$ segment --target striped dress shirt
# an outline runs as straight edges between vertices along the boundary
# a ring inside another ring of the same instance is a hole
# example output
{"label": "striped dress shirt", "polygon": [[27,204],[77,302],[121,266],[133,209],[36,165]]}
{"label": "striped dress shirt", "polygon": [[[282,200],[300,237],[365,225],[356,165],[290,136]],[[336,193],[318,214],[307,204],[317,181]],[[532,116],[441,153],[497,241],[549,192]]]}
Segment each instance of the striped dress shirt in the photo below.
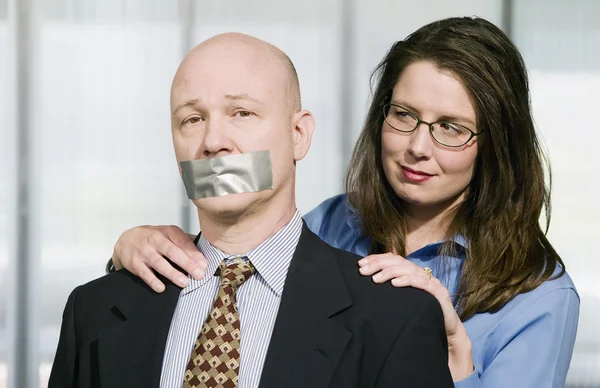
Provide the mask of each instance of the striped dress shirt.
{"label": "striped dress shirt", "polygon": [[241,257],[250,260],[256,269],[256,273],[237,289],[237,300],[241,331],[240,352],[239,388],[251,388],[258,387],[290,262],[295,251],[302,229],[302,220],[297,210],[291,221],[274,235],[249,252],[237,255],[227,255],[212,245],[201,235],[197,245],[208,261],[207,276],[200,280],[191,278],[187,287],[181,291],[168,334],[163,361],[160,388],[180,388],[194,343],[211,309],[220,285],[220,277],[213,275],[223,259],[228,261]]}

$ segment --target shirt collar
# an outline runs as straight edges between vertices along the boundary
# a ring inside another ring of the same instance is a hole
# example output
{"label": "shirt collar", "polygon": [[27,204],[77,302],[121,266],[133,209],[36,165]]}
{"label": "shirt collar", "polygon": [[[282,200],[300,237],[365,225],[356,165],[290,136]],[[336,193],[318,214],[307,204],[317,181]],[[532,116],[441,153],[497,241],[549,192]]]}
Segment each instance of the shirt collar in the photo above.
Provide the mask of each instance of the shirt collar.
{"label": "shirt collar", "polygon": [[465,236],[461,235],[457,235],[453,237],[448,240],[453,241],[461,247],[466,250],[468,249],[468,242]]}
{"label": "shirt collar", "polygon": [[442,252],[441,251],[442,244],[446,242],[454,242],[456,249],[456,258],[461,259],[465,259],[465,253],[468,248],[468,243],[465,237],[461,235],[458,235],[447,239],[428,244],[417,250],[407,255],[407,258],[420,258],[422,259],[426,257],[433,258],[439,257]]}
{"label": "shirt collar", "polygon": [[273,235],[256,247],[248,252],[241,254],[228,255],[212,245],[201,234],[198,240],[197,247],[204,255],[208,261],[208,265],[205,276],[199,280],[190,277],[190,281],[187,287],[182,290],[184,294],[192,291],[203,285],[210,280],[209,274],[215,274],[219,265],[222,260],[227,260],[239,257],[244,257],[250,260],[256,269],[256,273],[263,278],[269,287],[279,296],[281,296],[290,263],[301,235],[303,222],[297,209],[290,222]]}
{"label": "shirt collar", "polygon": [[356,209],[352,205],[346,196],[347,207],[346,205],[346,220],[347,224],[351,229],[357,238],[365,235],[360,218]]}

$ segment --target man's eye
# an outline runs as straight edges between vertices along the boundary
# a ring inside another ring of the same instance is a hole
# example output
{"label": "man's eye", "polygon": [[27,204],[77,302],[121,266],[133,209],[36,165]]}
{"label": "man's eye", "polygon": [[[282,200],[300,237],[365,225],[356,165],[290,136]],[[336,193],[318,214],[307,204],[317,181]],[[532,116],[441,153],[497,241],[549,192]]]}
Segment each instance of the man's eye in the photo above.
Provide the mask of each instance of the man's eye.
{"label": "man's eye", "polygon": [[238,111],[235,113],[241,117],[249,117],[253,115],[253,113],[249,111],[242,110]]}
{"label": "man's eye", "polygon": [[188,118],[184,122],[184,124],[196,124],[200,122],[202,120],[201,117],[196,116]]}

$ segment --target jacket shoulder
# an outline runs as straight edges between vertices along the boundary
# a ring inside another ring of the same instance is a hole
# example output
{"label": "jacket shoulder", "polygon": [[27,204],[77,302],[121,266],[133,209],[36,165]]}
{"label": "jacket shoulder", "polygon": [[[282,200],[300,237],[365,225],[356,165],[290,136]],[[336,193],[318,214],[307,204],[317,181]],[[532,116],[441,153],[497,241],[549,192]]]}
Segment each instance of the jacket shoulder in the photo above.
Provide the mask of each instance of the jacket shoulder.
{"label": "jacket shoulder", "polygon": [[101,322],[94,322],[105,314],[113,315],[111,311],[114,305],[134,306],[152,303],[159,295],[148,286],[139,278],[133,274],[125,270],[121,270],[108,274],[77,287],[73,290],[69,298],[71,308],[76,312],[76,320],[79,324],[84,326],[89,325],[93,327]]}
{"label": "jacket shoulder", "polygon": [[315,242],[320,250],[326,251],[333,255],[349,292],[356,310],[364,311],[370,314],[378,315],[383,312],[397,322],[398,317],[409,317],[413,314],[431,314],[435,318],[444,319],[440,304],[434,296],[423,290],[411,287],[395,287],[389,282],[378,284],[373,282],[371,276],[360,275],[358,262],[362,257],[358,255],[330,246],[315,235]]}
{"label": "jacket shoulder", "polygon": [[358,261],[362,257],[342,251],[336,249],[335,253],[339,267],[355,302],[369,306],[373,306],[376,304],[383,304],[387,306],[387,310],[391,312],[396,312],[406,315],[406,311],[426,311],[442,316],[442,311],[438,301],[434,296],[423,290],[411,287],[394,287],[389,281],[381,284],[373,282],[372,277],[361,275],[359,271]]}
{"label": "jacket shoulder", "polygon": [[90,300],[108,298],[112,296],[120,296],[123,292],[146,289],[151,292],[151,290],[140,278],[126,270],[125,269],[110,273],[79,286],[74,291],[81,297],[92,299]]}

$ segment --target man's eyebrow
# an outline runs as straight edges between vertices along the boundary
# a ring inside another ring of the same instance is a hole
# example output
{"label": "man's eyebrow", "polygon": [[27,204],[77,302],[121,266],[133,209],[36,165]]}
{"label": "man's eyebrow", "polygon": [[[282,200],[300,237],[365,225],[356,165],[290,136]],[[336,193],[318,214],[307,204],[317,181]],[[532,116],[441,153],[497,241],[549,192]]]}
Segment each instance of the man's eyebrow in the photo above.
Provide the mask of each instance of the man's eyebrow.
{"label": "man's eyebrow", "polygon": [[[239,94],[225,94],[225,98],[231,100],[235,101],[240,100],[247,100],[252,101],[261,105],[264,105],[264,103],[257,99],[252,97],[246,93]],[[200,103],[200,99],[191,99],[179,105],[172,111],[172,115],[174,116],[183,108],[196,105]]]}
{"label": "man's eyebrow", "polygon": [[198,99],[191,99],[193,100],[189,100],[184,103],[179,105],[173,110],[172,114],[173,116],[177,114],[180,110],[186,107],[196,105],[201,101]]}
{"label": "man's eyebrow", "polygon": [[232,100],[247,100],[252,101],[259,104],[264,105],[264,103],[251,96],[247,93],[242,93],[240,94],[227,94],[226,93],[225,98]]}

